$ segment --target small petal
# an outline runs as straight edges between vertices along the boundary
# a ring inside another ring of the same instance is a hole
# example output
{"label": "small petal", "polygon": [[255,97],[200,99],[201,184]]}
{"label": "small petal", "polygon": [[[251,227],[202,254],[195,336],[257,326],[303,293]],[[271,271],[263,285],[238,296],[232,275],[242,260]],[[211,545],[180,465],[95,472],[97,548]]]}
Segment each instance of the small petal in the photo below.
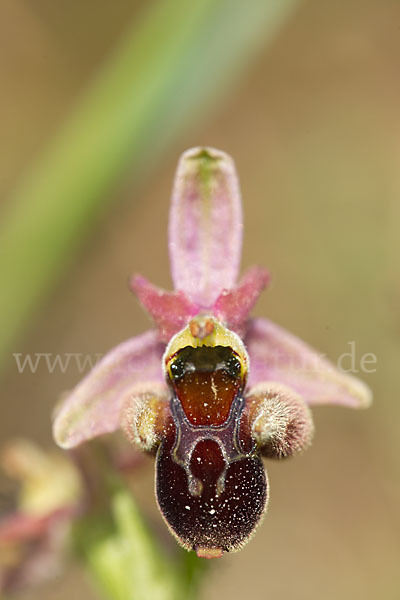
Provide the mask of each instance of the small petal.
{"label": "small petal", "polygon": [[210,307],[222,290],[232,288],[236,280],[240,261],[242,237],[242,216],[239,186],[233,161],[227,154],[212,148],[195,148],[183,153],[178,166],[173,192],[169,228],[169,246],[172,276],[176,289],[184,291],[190,299],[206,308]]}
{"label": "small petal", "polygon": [[136,295],[143,306],[150,314],[158,328],[160,340],[166,343],[170,340],[172,336],[185,327],[188,321],[199,312],[198,306],[188,299],[184,292],[180,291],[174,292],[167,292],[155,286],[142,276],[136,275],[131,280],[130,284],[131,288]]}
{"label": "small petal", "polygon": [[267,285],[269,281],[269,274],[267,270],[257,266],[249,269],[244,275],[237,286],[230,290],[223,290],[214,305],[213,314],[231,329],[240,335],[244,333],[246,322],[251,311],[260,294]]}
{"label": "small petal", "polygon": [[349,406],[355,408],[367,407],[371,401],[371,391],[362,381],[341,371],[301,340],[277,325],[265,319],[256,319],[251,321],[245,341],[250,358],[250,367],[249,386],[265,381],[276,381],[288,386],[300,394],[308,404],[332,404]]}
{"label": "small petal", "polygon": [[251,389],[246,397],[246,409],[249,413],[252,434],[258,445],[263,456],[280,459],[295,455],[310,446],[314,431],[312,416],[310,410],[302,398],[292,390],[283,385],[273,382],[265,382],[257,385]]}
{"label": "small petal", "polygon": [[164,347],[158,340],[158,335],[156,331],[149,331],[142,335],[131,339],[119,345],[106,355],[99,363],[66,398],[55,416],[53,431],[54,437],[59,446],[66,448],[70,448],[96,436],[114,431],[120,427],[120,413],[130,387],[140,382],[163,381],[161,362]]}
{"label": "small petal", "polygon": [[122,415],[121,426],[126,434],[129,441],[135,446],[142,450],[151,452],[156,449],[160,442],[166,434],[169,424],[172,420],[170,408],[170,395],[166,384],[154,384],[148,385],[140,384],[131,390],[129,397],[122,410]]}

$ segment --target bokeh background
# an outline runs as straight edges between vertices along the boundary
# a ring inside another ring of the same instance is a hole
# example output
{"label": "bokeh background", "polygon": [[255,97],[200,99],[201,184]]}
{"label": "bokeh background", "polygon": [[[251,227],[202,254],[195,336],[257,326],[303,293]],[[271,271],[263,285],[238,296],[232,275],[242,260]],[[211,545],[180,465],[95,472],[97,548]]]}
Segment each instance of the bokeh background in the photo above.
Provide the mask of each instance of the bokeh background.
{"label": "bokeh background", "polygon": [[[158,127],[163,137],[163,124],[155,117],[144,158],[139,146],[125,152],[125,167],[104,187],[102,203],[94,204],[85,228],[78,229],[57,269],[50,269],[44,290],[24,310],[21,327],[8,340],[3,364],[0,430],[1,441],[21,435],[51,446],[50,415],[57,398],[81,378],[76,367],[50,374],[43,364],[35,373],[18,373],[13,353],[104,353],[119,342],[145,330],[150,324],[126,285],[129,274],[138,271],[166,288],[170,288],[166,231],[172,178],[179,154],[188,147],[203,144],[219,147],[234,156],[241,180],[245,218],[243,268],[257,262],[270,268],[273,282],[256,307],[256,315],[265,315],[299,335],[335,361],[355,343],[356,368],[365,352],[377,356],[376,373],[358,373],[373,388],[375,403],[367,412],[322,407],[314,410],[317,432],[313,447],[299,459],[268,466],[272,493],[268,515],[253,541],[241,552],[213,563],[202,588],[202,599],[257,597],[305,600],[374,599],[397,600],[400,596],[400,404],[399,400],[400,328],[400,2],[388,0],[310,0],[298,3],[265,37],[261,25],[236,68],[228,60],[237,32],[221,31],[227,38],[226,64],[231,76],[210,81],[203,72],[201,102],[158,144]],[[15,193],[80,102],[82,96],[110,59],[128,27],[138,27],[151,4],[139,1],[65,0],[2,0],[0,11],[0,170],[1,216],[5,228],[20,197]],[[81,568],[73,565],[66,574],[39,590],[22,593],[23,599],[97,598]],[[163,527],[153,499],[153,473],[150,459],[138,472],[135,488],[145,515],[157,527]],[[152,43],[139,59],[145,69],[153,47]],[[190,73],[190,55],[176,57]],[[10,274],[22,266],[8,256]],[[6,295],[7,279],[1,275],[1,295]],[[0,316],[5,328],[9,316],[3,312]],[[177,103],[181,93],[179,81],[175,91]],[[52,260],[48,248],[41,258]],[[23,227],[18,246],[24,246]],[[241,23],[246,28],[246,8]]]}

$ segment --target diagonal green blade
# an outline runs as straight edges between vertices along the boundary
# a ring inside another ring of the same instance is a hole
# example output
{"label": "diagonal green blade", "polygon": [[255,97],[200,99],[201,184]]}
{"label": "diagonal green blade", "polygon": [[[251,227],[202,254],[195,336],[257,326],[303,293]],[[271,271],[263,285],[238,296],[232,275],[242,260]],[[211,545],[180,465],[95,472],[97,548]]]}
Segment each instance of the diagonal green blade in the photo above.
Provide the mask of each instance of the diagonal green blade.
{"label": "diagonal green blade", "polygon": [[136,19],[78,104],[75,110],[34,168],[21,182],[10,201],[0,232],[0,363],[4,360],[45,296],[70,261],[93,221],[93,217],[105,203],[113,184],[129,168],[137,178],[142,176],[167,147],[194,119],[198,118],[229,90],[257,51],[273,38],[299,0],[252,0],[246,3],[241,0],[160,0],[151,4],[141,19]]}

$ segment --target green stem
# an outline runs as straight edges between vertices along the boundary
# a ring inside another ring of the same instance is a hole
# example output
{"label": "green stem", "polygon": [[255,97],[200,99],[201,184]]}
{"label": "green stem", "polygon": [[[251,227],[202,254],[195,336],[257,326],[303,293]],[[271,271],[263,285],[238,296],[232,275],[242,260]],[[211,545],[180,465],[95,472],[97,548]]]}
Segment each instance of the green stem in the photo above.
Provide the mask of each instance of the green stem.
{"label": "green stem", "polygon": [[179,552],[177,559],[172,560],[159,547],[152,533],[144,523],[140,513],[129,491],[120,484],[114,482],[110,490],[110,503],[108,507],[95,511],[84,517],[76,524],[74,537],[78,553],[88,568],[98,587],[106,598],[114,600],[193,600],[196,596],[200,574],[205,570],[204,560],[198,559],[194,553]]}

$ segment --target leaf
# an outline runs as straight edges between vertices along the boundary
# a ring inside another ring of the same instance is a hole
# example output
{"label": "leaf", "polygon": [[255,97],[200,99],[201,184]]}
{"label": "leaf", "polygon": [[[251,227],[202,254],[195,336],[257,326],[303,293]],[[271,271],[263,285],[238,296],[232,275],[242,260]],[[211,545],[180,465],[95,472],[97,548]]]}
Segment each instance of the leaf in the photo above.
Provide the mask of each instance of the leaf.
{"label": "leaf", "polygon": [[179,551],[179,560],[172,561],[158,545],[153,534],[145,524],[131,494],[118,482],[114,480],[112,484],[110,508],[106,510],[92,511],[90,515],[83,517],[76,527],[75,532],[76,549],[87,565],[97,585],[110,600],[184,600],[195,598],[199,577],[206,567],[193,553]]}
{"label": "leaf", "polygon": [[138,19],[136,15],[119,47],[114,51],[65,124],[31,172],[26,175],[7,203],[9,210],[4,216],[0,237],[0,276],[3,283],[0,298],[1,334],[0,343],[0,360],[4,359],[14,340],[24,329],[46,295],[71,261],[106,200],[111,201],[110,189],[128,168],[134,177],[143,177],[163,151],[189,124],[202,115],[237,81],[250,60],[262,46],[271,40],[298,0],[256,0],[249,4],[236,0],[199,0],[193,3],[182,0],[161,0],[151,4],[143,18]]}

